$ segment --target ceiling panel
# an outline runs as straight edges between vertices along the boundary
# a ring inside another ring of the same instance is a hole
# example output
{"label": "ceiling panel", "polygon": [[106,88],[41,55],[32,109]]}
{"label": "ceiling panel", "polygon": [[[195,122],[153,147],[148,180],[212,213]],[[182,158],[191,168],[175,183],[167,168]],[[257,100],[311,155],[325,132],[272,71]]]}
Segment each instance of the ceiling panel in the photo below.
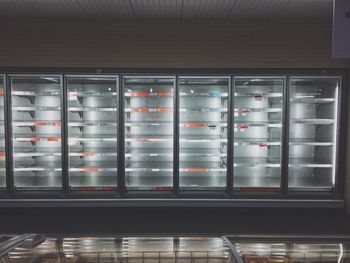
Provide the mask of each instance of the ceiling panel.
{"label": "ceiling panel", "polygon": [[0,0],[0,20],[29,20],[52,21],[76,21],[130,23],[241,23],[330,23],[332,14],[332,0]]}
{"label": "ceiling panel", "polygon": [[186,23],[221,23],[225,22],[229,14],[231,9],[234,8],[236,0],[184,0],[183,9],[183,21]]}
{"label": "ceiling panel", "polygon": [[22,1],[18,0],[0,0],[0,18],[4,20],[7,20],[11,18],[15,18],[15,17],[23,19],[24,18],[34,18],[38,15],[34,9],[33,9],[27,4]]}
{"label": "ceiling panel", "polygon": [[163,1],[157,0],[130,0],[132,7],[138,22],[145,23],[176,23],[177,21],[181,21],[181,17],[183,2],[182,0],[161,0]]}
{"label": "ceiling panel", "polygon": [[118,22],[122,23],[131,21],[132,22],[136,22],[136,18],[133,12],[131,4],[129,0],[77,0],[77,1],[81,7],[92,21],[99,21],[106,22],[104,21]]}
{"label": "ceiling panel", "polygon": [[35,0],[27,1],[23,0],[23,5],[26,5],[36,12],[37,16],[36,19],[40,19],[61,20],[74,20],[85,19],[83,18],[89,19],[83,9],[81,8],[76,0],[59,0],[61,1],[53,0]]}

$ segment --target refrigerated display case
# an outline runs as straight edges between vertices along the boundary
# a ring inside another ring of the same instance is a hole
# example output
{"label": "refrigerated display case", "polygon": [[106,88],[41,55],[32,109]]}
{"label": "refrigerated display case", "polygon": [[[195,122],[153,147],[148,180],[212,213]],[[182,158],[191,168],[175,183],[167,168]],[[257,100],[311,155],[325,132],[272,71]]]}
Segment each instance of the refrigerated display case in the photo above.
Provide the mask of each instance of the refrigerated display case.
{"label": "refrigerated display case", "polygon": [[28,190],[51,190],[61,188],[62,163],[61,160],[61,87],[62,81],[60,75],[26,75],[11,75],[10,80],[12,106],[11,110],[12,122],[13,161],[14,185],[17,190],[25,189]]}
{"label": "refrigerated display case", "polygon": [[338,95],[340,83],[340,78],[336,77],[291,77],[290,84],[290,93],[289,97],[290,105],[289,115],[290,120],[289,137],[289,182],[288,186],[291,191],[332,191],[335,185],[336,175],[336,169],[338,126]]}
{"label": "refrigerated display case", "polygon": [[285,79],[281,77],[235,77],[234,82],[234,108],[232,114],[234,114],[234,146],[233,151],[234,155],[233,182],[234,189],[241,190],[267,190],[274,191],[280,189],[281,179],[282,129],[283,95]]}
{"label": "refrigerated display case", "polygon": [[171,190],[173,186],[173,125],[173,109],[174,77],[162,76],[126,76],[123,80],[124,89],[125,133],[125,180],[126,188],[130,190]]}
{"label": "refrigerated display case", "polygon": [[0,249],[0,260],[16,263],[39,262],[65,262],[69,263],[88,262],[94,263],[111,262],[152,263],[186,263],[190,262],[195,263],[237,263],[227,244],[219,237],[190,237],[154,236],[114,236],[110,235],[106,236],[51,236],[45,237],[40,242],[32,243],[33,235],[27,235],[27,240],[21,236],[15,238],[24,240],[22,242],[18,241],[15,245],[9,248],[4,252]]}
{"label": "refrigerated display case", "polygon": [[313,240],[309,241],[309,240],[302,242],[292,239],[282,240],[260,241],[256,239],[253,241],[240,241],[239,239],[234,242],[232,240],[244,263],[254,263],[258,262],[279,263],[281,262],[288,263],[296,262],[301,263],[318,262],[322,263],[323,262],[331,263],[348,262],[349,253],[346,251],[345,247],[349,243],[346,241],[325,240],[319,241]]}
{"label": "refrigerated display case", "polygon": [[5,149],[5,131],[4,118],[5,114],[4,107],[4,88],[5,77],[1,75],[0,76],[0,190],[2,190],[6,188],[6,169],[5,156],[6,158]]}
{"label": "refrigerated display case", "polygon": [[342,263],[349,262],[350,255],[349,250],[350,244],[348,235],[335,237],[321,235],[317,236],[301,235],[302,239],[287,235],[283,237],[269,236],[241,235],[236,237],[228,236],[217,237],[204,235],[200,236],[118,236],[111,235],[97,236],[77,236],[61,235],[57,236],[30,234],[20,236],[4,236],[4,243],[0,248],[0,262],[25,263],[30,262],[45,263],[49,262],[54,263],[64,262],[69,263],[89,262],[94,263],[110,262],[151,263],[308,263],[312,262],[325,263]]}
{"label": "refrigerated display case", "polygon": [[72,190],[90,190],[112,191],[116,190],[117,184],[117,152],[118,96],[118,79],[114,76],[67,76],[68,102],[68,134],[69,164],[69,183]]}
{"label": "refrigerated display case", "polygon": [[195,189],[222,189],[226,187],[227,162],[227,137],[228,105],[230,77],[193,77],[179,77],[179,95],[180,99],[179,104],[179,156],[179,178],[180,188]]}
{"label": "refrigerated display case", "polygon": [[341,206],[344,201],[342,180],[344,165],[343,147],[336,147],[344,142],[344,122],[338,121],[344,118],[346,91],[343,80],[348,73],[337,70],[317,73],[298,71],[290,73],[275,71],[252,74],[246,73],[235,74],[230,71],[185,71],[179,74],[115,73],[77,73],[73,70],[66,74],[54,73],[39,74],[31,73],[11,73],[0,75],[0,195],[7,198],[32,196],[62,198],[82,196],[88,197],[128,198],[145,200],[149,197],[172,199],[176,205],[193,197],[196,202],[206,198],[232,200],[236,198],[245,201],[249,198],[269,197],[279,199],[291,198],[299,205],[301,196],[310,201],[322,198]]}

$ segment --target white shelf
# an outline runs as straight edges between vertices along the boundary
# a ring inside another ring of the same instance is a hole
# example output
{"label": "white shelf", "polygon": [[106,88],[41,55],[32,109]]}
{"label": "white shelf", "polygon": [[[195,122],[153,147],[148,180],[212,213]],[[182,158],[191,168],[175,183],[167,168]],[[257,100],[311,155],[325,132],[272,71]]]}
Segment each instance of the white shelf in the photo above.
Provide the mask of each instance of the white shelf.
{"label": "white shelf", "polygon": [[304,96],[295,96],[295,97],[290,99],[291,104],[292,103],[296,103],[319,104],[326,104],[335,102],[335,98],[319,98]]}
{"label": "white shelf", "polygon": [[24,96],[29,97],[46,96],[59,96],[62,94],[58,91],[45,92],[27,91],[12,91],[12,96]]}
{"label": "white shelf", "polygon": [[332,119],[320,119],[302,118],[290,118],[291,122],[298,124],[302,124],[317,125],[330,125],[334,123],[335,121]]}
{"label": "white shelf", "polygon": [[291,157],[293,158],[289,158],[289,167],[294,168],[332,168],[333,166],[333,164],[329,163],[325,163],[316,161],[310,158],[295,158]]}
{"label": "white shelf", "polygon": [[228,97],[228,93],[216,92],[204,92],[200,93],[196,92],[192,93],[185,92],[181,92],[178,94],[182,97],[219,97],[226,98]]}
{"label": "white shelf", "polygon": [[68,91],[68,96],[72,98],[77,97],[107,97],[116,96],[117,94],[117,92],[84,92],[70,91],[69,93]]}
{"label": "white shelf", "polygon": [[55,107],[39,106],[33,107],[35,106],[24,106],[22,107],[18,106],[14,106],[13,105],[12,110],[17,111],[31,112],[36,111],[60,111],[61,109],[61,107]]}
{"label": "white shelf", "polygon": [[119,109],[115,107],[68,107],[68,111],[73,112],[115,112]]}

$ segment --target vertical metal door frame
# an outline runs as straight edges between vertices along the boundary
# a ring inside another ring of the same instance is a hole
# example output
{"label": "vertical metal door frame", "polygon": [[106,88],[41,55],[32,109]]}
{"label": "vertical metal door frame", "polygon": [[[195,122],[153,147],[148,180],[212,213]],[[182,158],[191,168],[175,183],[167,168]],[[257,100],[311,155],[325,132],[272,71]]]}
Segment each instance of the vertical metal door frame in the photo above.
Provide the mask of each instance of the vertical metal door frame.
{"label": "vertical metal door frame", "polygon": [[280,172],[281,176],[280,186],[283,197],[288,194],[288,181],[289,165],[288,167],[289,161],[289,119],[290,121],[289,114],[290,106],[289,101],[290,101],[289,97],[290,85],[290,76],[284,76],[283,95],[282,104],[283,102],[282,108],[283,112],[282,113],[282,132],[281,137],[282,135],[281,146],[281,168]]}
{"label": "vertical metal door frame", "polygon": [[4,121],[5,143],[6,161],[5,165],[6,173],[6,185],[7,193],[11,196],[15,193],[14,181],[13,158],[13,145],[12,136],[13,138],[12,129],[12,109],[11,86],[11,77],[8,75],[6,75],[4,81]]}
{"label": "vertical metal door frame", "polygon": [[227,183],[226,187],[228,195],[230,196],[233,192],[233,181],[234,171],[233,167],[234,151],[234,131],[233,127],[234,123],[234,92],[235,94],[234,87],[235,77],[236,76],[232,75],[229,77],[228,98],[228,102],[227,109],[228,107],[227,124],[227,175],[226,173],[227,179]]}
{"label": "vertical metal door frame", "polygon": [[68,126],[68,78],[66,75],[62,75],[61,78],[61,134],[61,138],[62,170],[62,191],[64,196],[67,196],[70,192],[70,185],[69,160],[68,135],[69,137]]}
{"label": "vertical metal door frame", "polygon": [[[344,119],[347,115],[342,112],[343,107],[342,104],[342,100],[344,99],[346,103],[347,98],[343,98],[343,85],[347,88],[343,83],[344,75],[334,74],[295,74],[291,75],[288,75],[289,79],[289,84],[293,78],[316,79],[335,79],[339,80],[339,84],[337,92],[337,97],[335,101],[337,105],[336,110],[336,124],[335,129],[336,133],[334,136],[335,140],[334,141],[333,149],[335,156],[334,161],[332,161],[333,166],[332,171],[332,179],[334,176],[334,184],[331,194],[335,199],[339,194],[340,187],[339,180],[343,180],[340,175],[341,171],[345,173],[345,169],[341,169],[339,163],[340,165],[341,152],[341,148],[344,148],[346,146],[340,147],[340,143],[345,143],[340,136],[343,133],[340,131],[346,128],[340,123],[343,117]],[[287,189],[289,194],[289,187],[287,184]],[[289,146],[289,137],[288,139],[288,148]],[[341,158],[344,158],[345,154],[341,154],[344,156]],[[289,163],[289,158],[287,159],[288,163]],[[288,116],[289,121],[290,116]],[[290,83],[289,86],[290,89]]]}
{"label": "vertical metal door frame", "polygon": [[173,189],[175,196],[177,196],[179,192],[179,158],[179,151],[180,153],[179,146],[180,148],[179,141],[180,141],[179,134],[179,80],[179,76],[175,74],[174,82],[173,103]]}
{"label": "vertical metal door frame", "polygon": [[118,124],[117,122],[118,130],[118,137],[117,142],[118,140],[117,148],[118,146],[117,154],[118,164],[117,183],[118,191],[121,196],[125,196],[126,192],[125,175],[125,112],[124,89],[124,75],[118,75],[117,83],[118,83],[117,89],[118,97]]}
{"label": "vertical metal door frame", "polygon": [[347,163],[342,161],[345,160],[346,153],[345,151],[347,139],[346,138],[346,131],[348,112],[348,105],[347,100],[348,90],[346,86],[348,81],[346,77],[343,75],[335,77],[339,80],[339,85],[337,93],[337,100],[334,102],[338,104],[336,108],[337,112],[336,121],[337,121],[335,129],[336,133],[336,140],[333,151],[335,151],[334,166],[335,179],[333,193],[333,198],[340,198],[343,194],[346,188],[340,189],[340,185],[345,185],[345,178],[346,170],[342,167]]}

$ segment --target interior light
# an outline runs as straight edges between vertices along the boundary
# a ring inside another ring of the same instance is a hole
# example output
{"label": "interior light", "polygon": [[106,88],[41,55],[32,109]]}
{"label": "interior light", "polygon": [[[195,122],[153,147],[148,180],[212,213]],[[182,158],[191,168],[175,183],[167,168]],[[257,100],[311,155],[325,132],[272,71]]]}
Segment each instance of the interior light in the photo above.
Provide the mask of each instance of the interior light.
{"label": "interior light", "polygon": [[50,77],[41,77],[41,79],[43,79],[51,81],[56,83],[59,82],[58,79]]}
{"label": "interior light", "polygon": [[340,250],[340,252],[339,257],[337,262],[340,263],[341,263],[343,257],[344,251],[343,252],[343,247],[342,243],[339,244]]}

